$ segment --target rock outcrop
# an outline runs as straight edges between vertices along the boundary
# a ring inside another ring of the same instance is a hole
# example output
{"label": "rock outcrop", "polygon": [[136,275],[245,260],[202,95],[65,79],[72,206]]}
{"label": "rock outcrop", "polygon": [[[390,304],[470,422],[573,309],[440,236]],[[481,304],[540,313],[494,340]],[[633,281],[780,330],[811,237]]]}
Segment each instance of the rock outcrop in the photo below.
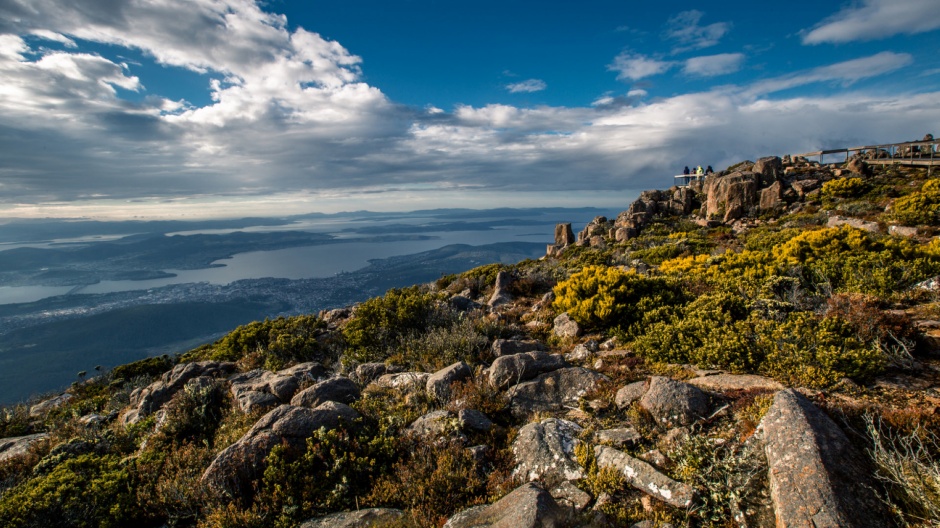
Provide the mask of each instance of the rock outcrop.
{"label": "rock outcrop", "polygon": [[541,351],[535,351],[498,357],[494,360],[487,372],[491,384],[500,389],[506,389],[521,382],[530,380],[540,374],[569,366],[562,356]]}
{"label": "rock outcrop", "polygon": [[575,459],[574,450],[579,443],[578,436],[583,429],[572,421],[553,418],[529,424],[520,429],[512,448],[517,463],[514,474],[525,480],[538,480],[550,488],[565,481],[578,480],[585,477],[585,472]]}
{"label": "rock outcrop", "polygon": [[282,405],[266,414],[244,435],[236,442],[219,453],[203,474],[202,481],[216,492],[232,498],[250,497],[252,488],[251,483],[264,472],[264,460],[275,446],[284,444],[298,451],[304,449],[307,438],[320,428],[334,429],[342,424],[352,424],[359,416],[358,412],[343,404],[332,402],[327,402],[314,409],[286,405]]}
{"label": "rock outcrop", "polygon": [[122,420],[125,425],[136,423],[159,410],[180,390],[192,379],[198,377],[226,377],[235,370],[235,363],[204,361],[205,362],[182,363],[175,366],[170,371],[163,374],[160,379],[143,388],[134,390],[130,396],[130,403],[131,409],[123,416]]}
{"label": "rock outcrop", "polygon": [[513,279],[512,275],[508,272],[504,271],[500,271],[497,275],[495,282],[495,286],[494,291],[487,304],[491,308],[497,308],[508,303],[512,302],[513,297],[509,290]]}
{"label": "rock outcrop", "polygon": [[707,415],[709,407],[707,396],[699,389],[691,385],[660,376],[650,378],[649,386],[640,399],[640,406],[649,411],[658,423],[667,427],[672,427],[689,425]]}
{"label": "rock outcrop", "polygon": [[46,433],[39,433],[24,436],[4,438],[0,439],[0,462],[19,456],[26,454],[31,446],[46,439],[49,435]]}
{"label": "rock outcrop", "polygon": [[549,492],[534,483],[528,483],[517,488],[494,504],[471,508],[450,517],[444,528],[559,528],[565,524],[565,512],[556,502]]}
{"label": "rock outcrop", "polygon": [[826,415],[802,395],[792,389],[777,392],[771,407],[761,422],[765,440],[765,451],[769,467],[769,480],[777,526],[781,528],[811,526],[819,528],[854,527],[884,527],[893,525],[882,503],[871,487],[871,471],[864,463],[865,457],[855,449],[840,428]]}
{"label": "rock outcrop", "polygon": [[317,362],[309,362],[300,364],[275,372],[259,369],[235,375],[230,378],[231,384],[231,391],[242,411],[248,413],[290,402],[292,397],[298,390],[302,381],[314,381],[328,375],[327,369]]}
{"label": "rock outcrop", "polygon": [[349,405],[360,398],[360,391],[358,386],[350,379],[343,377],[337,377],[321,381],[295,394],[290,401],[290,404],[296,406],[314,408],[328,401],[346,404]]}
{"label": "rock outcrop", "polygon": [[557,411],[577,407],[580,398],[598,387],[599,383],[609,378],[592,370],[580,367],[570,367],[539,375],[533,380],[515,385],[508,392],[511,403],[512,412],[517,415],[525,415],[541,411]]}
{"label": "rock outcrop", "polygon": [[458,382],[467,380],[472,377],[472,372],[469,366],[462,360],[432,374],[428,378],[426,382],[426,389],[429,395],[438,401],[445,401],[450,397],[452,384]]}

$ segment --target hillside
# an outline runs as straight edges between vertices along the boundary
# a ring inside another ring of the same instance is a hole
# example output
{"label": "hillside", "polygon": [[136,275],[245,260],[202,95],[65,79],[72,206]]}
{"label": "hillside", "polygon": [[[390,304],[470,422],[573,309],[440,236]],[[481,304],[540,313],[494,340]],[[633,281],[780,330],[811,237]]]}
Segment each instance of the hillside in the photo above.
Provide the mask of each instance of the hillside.
{"label": "hillside", "polygon": [[484,266],[411,288],[395,289],[353,307],[247,324],[213,343],[177,356],[145,359],[79,380],[62,396],[5,408],[0,416],[0,526],[394,527],[705,526],[940,526],[940,243],[940,179],[928,179],[926,169],[868,165],[861,157],[836,166],[772,156],[738,164],[688,187],[646,192],[615,219],[597,217],[575,237],[570,225],[560,224],[544,259]]}

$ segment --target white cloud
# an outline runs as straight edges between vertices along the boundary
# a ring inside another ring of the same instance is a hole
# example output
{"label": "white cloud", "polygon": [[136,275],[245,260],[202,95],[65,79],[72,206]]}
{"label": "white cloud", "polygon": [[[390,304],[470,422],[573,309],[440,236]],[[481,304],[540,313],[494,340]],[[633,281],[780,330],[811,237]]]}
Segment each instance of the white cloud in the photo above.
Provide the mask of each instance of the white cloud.
{"label": "white cloud", "polygon": [[673,53],[679,53],[685,51],[701,49],[716,45],[720,40],[731,28],[731,22],[717,22],[704,26],[698,25],[704,13],[697,10],[691,10],[681,12],[667,21],[667,27],[664,38],[673,44]]}
{"label": "white cloud", "polygon": [[803,44],[840,43],[880,39],[899,34],[915,34],[940,29],[940,7],[935,0],[862,0],[860,4],[854,3],[822,21],[810,30],[803,32],[802,39]]}
{"label": "white cloud", "polygon": [[643,89],[633,89],[629,91],[628,90],[627,96],[630,97],[636,97],[640,98],[645,97],[649,94],[648,93],[647,91]]}
{"label": "white cloud", "polygon": [[541,91],[547,89],[547,84],[543,81],[539,79],[529,79],[517,83],[513,83],[506,85],[506,89],[511,93],[531,93]]}
{"label": "white cloud", "polygon": [[687,75],[703,77],[709,77],[728,74],[739,71],[745,59],[745,55],[741,53],[726,53],[714,55],[690,58],[685,61],[683,71]]}
{"label": "white cloud", "polygon": [[636,80],[660,74],[665,72],[672,68],[677,63],[670,61],[663,61],[633,53],[625,50],[616,56],[613,63],[608,66],[608,70],[618,72],[617,80]]}
{"label": "white cloud", "polygon": [[912,63],[914,59],[907,53],[882,52],[872,56],[846,61],[778,77],[755,83],[747,91],[750,95],[755,96],[777,92],[796,87],[819,82],[837,82],[847,86],[863,79],[879,76],[904,67]]}
{"label": "white cloud", "polygon": [[76,48],[77,44],[71,39],[59,33],[46,30],[39,29],[30,31],[30,34],[48,40],[58,42],[69,48]]}

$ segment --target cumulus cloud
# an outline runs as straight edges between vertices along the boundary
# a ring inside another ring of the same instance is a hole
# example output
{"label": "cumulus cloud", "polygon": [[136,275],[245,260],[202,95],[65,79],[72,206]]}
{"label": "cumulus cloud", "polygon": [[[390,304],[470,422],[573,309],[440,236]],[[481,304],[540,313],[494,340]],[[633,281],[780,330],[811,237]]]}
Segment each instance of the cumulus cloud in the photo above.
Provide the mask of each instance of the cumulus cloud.
{"label": "cumulus cloud", "polygon": [[513,83],[506,85],[506,89],[511,93],[531,93],[545,90],[547,88],[547,84],[543,81],[539,79],[529,79],[517,83]]}
{"label": "cumulus cloud", "polygon": [[673,43],[673,53],[679,53],[685,51],[701,49],[714,46],[719,43],[720,39],[731,30],[731,22],[717,22],[703,26],[699,24],[705,13],[697,10],[690,10],[679,13],[667,21],[667,28],[664,35],[665,39]]}
{"label": "cumulus cloud", "polygon": [[709,77],[728,74],[736,72],[740,69],[745,59],[744,53],[725,53],[715,55],[690,58],[685,61],[683,71],[687,75],[703,77]]}
{"label": "cumulus cloud", "polygon": [[660,74],[665,72],[672,68],[676,63],[672,61],[664,61],[641,55],[628,51],[624,51],[616,56],[613,63],[607,66],[609,71],[617,71],[617,80],[636,80]]}
{"label": "cumulus cloud", "polygon": [[828,17],[809,30],[802,32],[802,42],[809,45],[825,43],[840,43],[881,39],[898,34],[915,34],[940,29],[940,17],[937,16],[938,6],[935,0],[862,0],[860,4],[855,3]]}

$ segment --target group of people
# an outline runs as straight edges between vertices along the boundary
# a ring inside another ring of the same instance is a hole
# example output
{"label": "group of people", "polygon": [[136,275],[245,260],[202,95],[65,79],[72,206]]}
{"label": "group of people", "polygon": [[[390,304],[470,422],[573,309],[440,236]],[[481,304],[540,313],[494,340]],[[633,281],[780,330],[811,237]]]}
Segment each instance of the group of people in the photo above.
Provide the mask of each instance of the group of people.
{"label": "group of people", "polygon": [[710,164],[704,171],[701,166],[697,166],[693,173],[688,166],[685,167],[683,173],[685,175],[695,174],[696,175],[704,175],[711,174],[714,172]]}

